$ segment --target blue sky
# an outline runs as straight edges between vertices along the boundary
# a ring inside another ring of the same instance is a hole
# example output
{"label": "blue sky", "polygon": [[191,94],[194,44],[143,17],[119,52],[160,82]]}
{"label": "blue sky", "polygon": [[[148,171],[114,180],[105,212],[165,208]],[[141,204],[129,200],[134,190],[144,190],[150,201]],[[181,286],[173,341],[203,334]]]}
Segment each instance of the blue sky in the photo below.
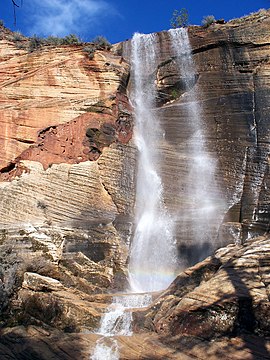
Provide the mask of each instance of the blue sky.
{"label": "blue sky", "polygon": [[[144,33],[154,32],[164,30],[170,28],[170,20],[174,9],[185,8],[188,10],[190,23],[200,25],[203,16],[210,15],[214,15],[216,19],[223,18],[226,20],[246,15],[257,10],[270,7],[270,0],[184,0],[180,1],[172,0],[157,0],[153,1],[141,0],[132,1],[124,0],[23,0],[22,6],[16,10],[17,18],[17,25],[14,27],[13,10],[10,0],[4,0],[0,8],[0,19],[3,19],[5,25],[13,30],[17,30],[28,36],[33,35],[44,36],[53,35],[64,36],[74,32],[81,37],[84,41],[89,41],[98,35],[104,35],[109,41],[113,43],[130,38],[136,31]],[[18,4],[22,0],[17,0]]]}

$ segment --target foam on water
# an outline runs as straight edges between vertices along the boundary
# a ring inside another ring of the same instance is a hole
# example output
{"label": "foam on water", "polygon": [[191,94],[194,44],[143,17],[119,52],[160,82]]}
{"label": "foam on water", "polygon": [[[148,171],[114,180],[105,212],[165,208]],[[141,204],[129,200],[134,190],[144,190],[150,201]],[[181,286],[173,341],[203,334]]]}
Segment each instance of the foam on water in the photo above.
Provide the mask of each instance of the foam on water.
{"label": "foam on water", "polygon": [[152,297],[150,294],[124,294],[126,295],[116,296],[113,299],[112,304],[108,307],[101,320],[100,328],[96,333],[103,336],[97,341],[91,360],[118,360],[119,358],[117,339],[112,338],[117,335],[128,336],[132,336],[132,313],[129,309],[146,307],[151,303]]}
{"label": "foam on water", "polygon": [[118,344],[116,339],[110,338],[102,338],[97,341],[96,346],[94,350],[94,352],[91,358],[93,360],[119,360]]}

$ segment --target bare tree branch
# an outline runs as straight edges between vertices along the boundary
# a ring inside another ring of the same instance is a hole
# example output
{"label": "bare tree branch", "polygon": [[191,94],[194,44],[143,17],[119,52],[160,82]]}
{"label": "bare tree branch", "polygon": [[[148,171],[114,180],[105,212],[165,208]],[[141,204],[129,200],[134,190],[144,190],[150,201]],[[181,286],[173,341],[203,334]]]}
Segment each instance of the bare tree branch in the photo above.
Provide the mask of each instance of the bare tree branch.
{"label": "bare tree branch", "polygon": [[[16,7],[20,7],[19,6],[15,1],[16,0],[11,0],[12,2],[13,7],[14,25],[16,25]],[[21,4],[22,4],[22,0],[21,0]]]}
{"label": "bare tree branch", "polygon": [[13,4],[13,6],[18,7],[19,7],[19,4],[18,6],[14,0],[11,0]]}

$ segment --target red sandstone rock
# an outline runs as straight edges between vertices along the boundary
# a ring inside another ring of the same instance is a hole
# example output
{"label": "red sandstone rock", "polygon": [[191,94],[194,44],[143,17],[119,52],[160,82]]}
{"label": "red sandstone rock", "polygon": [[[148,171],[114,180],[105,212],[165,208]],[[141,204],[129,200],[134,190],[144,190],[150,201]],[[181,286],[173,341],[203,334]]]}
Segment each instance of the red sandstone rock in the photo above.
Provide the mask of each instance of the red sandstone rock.
{"label": "red sandstone rock", "polygon": [[41,162],[46,169],[50,164],[59,162],[76,163],[90,158],[82,154],[82,141],[86,127],[98,126],[107,121],[114,123],[118,122],[116,126],[119,134],[115,141],[127,142],[131,136],[132,128],[130,117],[127,125],[119,124],[125,112],[130,110],[130,106],[125,95],[119,93],[124,86],[127,76],[127,65],[122,62],[120,58],[106,52],[97,51],[93,60],[89,60],[80,46],[70,47],[66,46],[55,49],[45,47],[38,51],[29,54],[24,50],[18,50],[12,43],[5,40],[0,40],[0,66],[2,70],[0,74],[0,108],[5,111],[0,112],[0,170],[22,159],[34,159]]}

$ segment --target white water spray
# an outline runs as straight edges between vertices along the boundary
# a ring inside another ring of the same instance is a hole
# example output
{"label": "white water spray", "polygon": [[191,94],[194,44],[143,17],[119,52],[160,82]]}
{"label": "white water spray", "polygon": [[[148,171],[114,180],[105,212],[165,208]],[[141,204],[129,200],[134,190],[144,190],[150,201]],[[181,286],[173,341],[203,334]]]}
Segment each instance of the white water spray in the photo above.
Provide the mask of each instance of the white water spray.
{"label": "white water spray", "polygon": [[113,337],[118,335],[127,336],[132,336],[132,312],[128,309],[140,308],[148,306],[151,302],[152,298],[150,294],[134,294],[115,296],[112,303],[108,308],[101,320],[101,324],[97,334],[102,335],[102,336],[97,342],[91,360],[119,360],[118,344],[117,339]]}
{"label": "white water spray", "polygon": [[[161,156],[160,152],[164,138],[159,118],[154,110],[157,97],[155,79],[155,73],[159,61],[158,57],[159,51],[157,34],[135,34],[131,42],[132,82],[131,97],[135,115],[135,141],[138,151],[137,189],[136,194],[136,228],[130,251],[129,268],[129,277],[131,290],[134,294],[119,296],[115,297],[112,304],[108,308],[102,319],[98,334],[103,335],[98,341],[91,360],[119,360],[119,350],[116,335],[132,336],[132,312],[128,309],[143,307],[149,305],[151,301],[151,295],[135,294],[139,292],[151,292],[165,289],[174,278],[177,267],[177,251],[174,239],[174,226],[164,203],[161,173]],[[207,152],[202,119],[202,110],[198,101],[196,89],[196,73],[192,57],[192,53],[186,29],[169,30],[169,33],[179,72],[184,83],[186,100],[184,104],[188,122],[191,123],[192,133],[188,141],[187,151],[189,168],[189,173],[187,181],[187,203],[185,207],[185,214],[181,214],[182,226],[192,233],[192,238],[198,243],[210,242],[211,233],[210,222],[217,217],[218,199],[215,181],[215,162]]]}
{"label": "white water spray", "polygon": [[131,290],[135,292],[148,292],[160,290],[166,288],[174,278],[176,267],[176,253],[173,234],[173,225],[164,205],[162,182],[160,175],[160,144],[163,138],[163,132],[160,126],[159,119],[153,109],[155,105],[156,91],[154,77],[158,61],[157,54],[159,53],[157,35],[153,34],[145,35],[136,33],[133,37],[131,44],[131,54],[133,85],[131,97],[135,112],[135,140],[138,150],[138,164],[136,198],[136,228],[130,252],[129,273]]}
{"label": "white water spray", "polygon": [[92,355],[91,359],[94,360],[119,360],[118,344],[116,339],[109,337],[103,337],[98,340],[97,340],[93,355]]}
{"label": "white water spray", "polygon": [[[211,244],[213,241],[213,227],[216,227],[216,232],[220,222],[218,214],[224,215],[219,209],[223,204],[215,179],[216,162],[207,151],[206,142],[205,126],[203,122],[203,113],[202,108],[198,99],[198,91],[196,83],[196,69],[193,61],[192,52],[187,29],[183,28],[169,30],[172,47],[179,73],[185,85],[185,93],[181,96],[186,97],[185,105],[187,113],[187,120],[191,126],[192,134],[187,143],[186,153],[189,163],[189,172],[187,182],[186,198],[188,199],[184,214],[181,215],[183,225],[191,235],[197,245],[205,243]],[[202,250],[201,258],[207,255]]]}
{"label": "white water spray", "polygon": [[113,302],[108,308],[102,319],[98,333],[103,337],[97,341],[91,360],[117,360],[119,356],[117,339],[113,336],[121,335],[128,336],[132,335],[132,312],[128,309],[148,306],[152,299],[151,294],[135,294],[141,292],[151,292],[164,289],[169,285],[174,278],[177,264],[172,222],[164,205],[162,182],[160,174],[160,144],[163,139],[163,133],[158,118],[154,113],[156,93],[154,78],[156,66],[158,62],[157,55],[158,51],[156,34],[145,35],[141,34],[135,34],[131,42],[131,53],[133,85],[131,97],[135,112],[135,140],[138,150],[138,161],[136,203],[136,228],[130,252],[129,267],[129,278],[131,290],[134,294],[120,296],[114,298]]}

